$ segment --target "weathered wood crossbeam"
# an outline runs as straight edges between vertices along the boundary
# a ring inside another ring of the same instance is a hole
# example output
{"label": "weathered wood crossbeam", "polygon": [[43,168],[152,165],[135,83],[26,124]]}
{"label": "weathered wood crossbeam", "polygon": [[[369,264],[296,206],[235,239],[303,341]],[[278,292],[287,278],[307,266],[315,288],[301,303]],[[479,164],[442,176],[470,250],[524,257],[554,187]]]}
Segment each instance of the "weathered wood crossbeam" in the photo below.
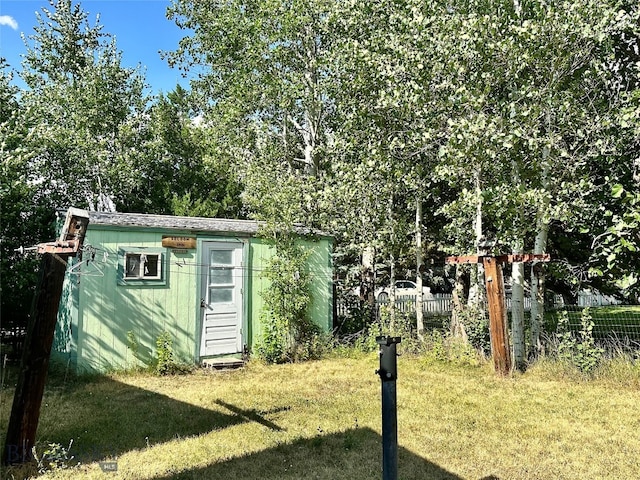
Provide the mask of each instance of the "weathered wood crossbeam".
{"label": "weathered wood crossbeam", "polygon": [[497,256],[485,255],[449,256],[445,261],[449,264],[463,264],[480,263],[484,266],[485,282],[489,315],[489,324],[492,355],[496,372],[506,376],[511,371],[511,355],[507,324],[507,317],[505,305],[505,295],[502,270],[502,264],[518,262],[528,263],[537,262],[548,262],[551,258],[549,254],[514,254]]}
{"label": "weathered wood crossbeam", "polygon": [[499,256],[481,255],[453,256],[447,257],[445,261],[448,264],[460,264],[483,263],[484,258],[493,258],[498,263],[510,263],[521,262],[525,263],[540,262],[549,262],[551,258],[550,254],[513,254],[509,255],[497,255]]}
{"label": "weathered wood crossbeam", "polygon": [[78,242],[72,241],[67,242],[55,242],[41,243],[37,245],[37,253],[42,254],[46,253],[57,254],[73,254],[77,253],[78,249]]}

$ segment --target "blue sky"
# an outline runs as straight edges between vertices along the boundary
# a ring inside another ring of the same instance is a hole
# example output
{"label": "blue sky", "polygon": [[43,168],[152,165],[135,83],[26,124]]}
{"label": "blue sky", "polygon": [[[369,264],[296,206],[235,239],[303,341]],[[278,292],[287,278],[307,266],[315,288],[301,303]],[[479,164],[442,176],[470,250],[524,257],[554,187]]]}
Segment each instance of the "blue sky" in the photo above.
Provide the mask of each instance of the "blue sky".
{"label": "blue sky", "polygon": [[[151,93],[168,92],[174,89],[177,83],[188,88],[188,80],[181,78],[179,70],[169,68],[167,62],[161,59],[158,50],[169,51],[176,50],[179,40],[188,33],[180,30],[173,21],[166,20],[166,9],[171,2],[167,0],[84,0],[79,2],[74,0],[74,4],[80,3],[83,10],[89,14],[88,18],[91,25],[95,24],[96,14],[100,13],[100,23],[103,27],[103,32],[111,34],[116,38],[117,47],[122,53],[122,65],[126,67],[134,67],[140,64],[145,68],[145,77],[151,88]],[[33,34],[33,28],[37,23],[35,12],[44,8],[51,9],[48,0],[0,0],[0,56],[6,58],[10,66],[18,72],[21,68],[21,54],[26,53],[26,48],[20,36],[21,32],[28,36]],[[14,74],[14,83],[19,86],[23,86],[19,81]]]}

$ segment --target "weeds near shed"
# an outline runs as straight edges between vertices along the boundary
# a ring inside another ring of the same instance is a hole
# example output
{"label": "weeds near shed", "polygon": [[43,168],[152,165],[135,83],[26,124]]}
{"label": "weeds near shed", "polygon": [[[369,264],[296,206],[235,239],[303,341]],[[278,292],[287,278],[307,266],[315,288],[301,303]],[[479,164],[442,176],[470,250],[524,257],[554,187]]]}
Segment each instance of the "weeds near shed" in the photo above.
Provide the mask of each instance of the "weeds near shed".
{"label": "weeds near shed", "polygon": [[66,469],[75,466],[70,463],[74,460],[74,456],[70,455],[71,446],[74,443],[72,438],[67,448],[58,443],[49,443],[48,442],[41,455],[39,455],[37,446],[32,447],[32,454],[37,463],[37,468],[39,473],[44,473],[51,470],[57,470]]}
{"label": "weeds near shed", "polygon": [[163,332],[158,337],[156,341],[156,347],[157,359],[156,370],[158,374],[163,375],[170,373],[173,364],[175,364],[172,338],[168,332]]}
{"label": "weeds near shed", "polygon": [[156,341],[156,352],[157,356],[155,366],[155,372],[159,375],[169,375],[173,374],[186,373],[190,372],[194,368],[176,360],[173,348],[173,341],[169,332],[165,331],[159,335]]}
{"label": "weeds near shed", "polygon": [[[414,325],[415,317],[411,314],[396,312],[395,321],[391,325],[389,312],[382,308],[380,320],[369,325],[355,336],[350,336],[351,350],[362,353],[376,352],[380,348],[376,340],[380,336],[400,336],[402,340],[399,349],[402,354],[421,356],[429,363],[439,362],[470,366],[480,366],[486,361],[483,350],[478,348],[460,338],[451,335],[447,329],[434,329],[430,331],[423,332],[422,338],[418,338]],[[349,346],[341,350],[348,356]]]}
{"label": "weeds near shed", "polygon": [[435,330],[424,336],[425,347],[424,358],[427,363],[439,362],[450,363],[455,365],[478,366],[482,365],[485,360],[482,355],[482,351],[475,348],[467,342],[460,338],[451,335],[451,333]]}
{"label": "weeds near shed", "polygon": [[458,313],[461,322],[464,326],[464,330],[471,346],[476,349],[484,355],[490,355],[491,351],[491,344],[489,328],[489,320],[486,312],[476,306],[468,306]]}
{"label": "weeds near shed", "polygon": [[599,364],[605,350],[595,345],[593,334],[594,323],[587,307],[582,311],[581,322],[581,330],[574,337],[569,328],[568,314],[564,311],[558,322],[557,332],[557,337],[559,341],[557,351],[559,359],[569,361],[579,369],[584,374],[591,374]]}

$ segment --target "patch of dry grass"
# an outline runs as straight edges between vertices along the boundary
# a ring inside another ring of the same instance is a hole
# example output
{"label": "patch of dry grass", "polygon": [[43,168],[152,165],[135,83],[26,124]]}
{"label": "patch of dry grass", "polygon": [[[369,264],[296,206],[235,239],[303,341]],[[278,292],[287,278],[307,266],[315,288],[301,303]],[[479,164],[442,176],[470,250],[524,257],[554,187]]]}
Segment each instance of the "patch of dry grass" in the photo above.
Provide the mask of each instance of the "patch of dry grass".
{"label": "patch of dry grass", "polygon": [[[293,365],[266,366],[255,362],[241,370],[229,372],[201,372],[179,377],[156,377],[144,375],[117,375],[47,388],[38,438],[67,445],[74,438],[73,453],[82,466],[50,473],[40,478],[177,479],[374,479],[381,478],[380,381],[375,372],[378,360],[375,354],[351,358],[335,358]],[[488,366],[472,367],[456,366],[407,355],[399,357],[398,403],[399,441],[399,476],[403,479],[578,479],[591,478],[636,479],[640,470],[640,417],[638,413],[639,387],[632,382],[591,381],[554,374],[546,367],[534,368],[525,374],[501,379]],[[102,472],[99,462],[116,460],[118,472]],[[9,410],[3,405],[0,429],[5,432]],[[9,391],[3,392],[3,404],[10,404]],[[10,478],[11,471],[4,471],[2,478]]]}

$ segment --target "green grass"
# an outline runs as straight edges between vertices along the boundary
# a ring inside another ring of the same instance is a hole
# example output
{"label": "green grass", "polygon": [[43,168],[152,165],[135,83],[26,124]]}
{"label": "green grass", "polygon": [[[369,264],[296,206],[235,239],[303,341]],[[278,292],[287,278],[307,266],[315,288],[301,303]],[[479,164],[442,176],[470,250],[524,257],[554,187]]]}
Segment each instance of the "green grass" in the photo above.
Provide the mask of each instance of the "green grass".
{"label": "green grass", "polygon": [[[621,341],[628,340],[636,342],[640,342],[640,306],[604,306],[600,307],[589,307],[589,313],[592,318],[594,324],[593,333],[594,338],[598,340],[617,340]],[[584,307],[567,307],[567,313],[569,321],[569,325],[572,330],[577,331],[581,329],[581,317]],[[557,311],[549,312],[545,317],[545,323],[547,331],[554,333],[562,310]]]}
{"label": "green grass", "polygon": [[[186,376],[158,377],[143,374],[111,376],[69,381],[52,378],[45,393],[38,436],[39,442],[56,442],[65,446],[73,439],[72,453],[82,464],[74,469],[51,472],[39,478],[72,479],[82,478],[101,479],[381,479],[380,379],[374,373],[379,361],[376,354],[288,365],[270,366],[252,363],[242,370],[227,372],[197,372]],[[553,362],[540,362],[525,374],[501,379],[485,364],[474,367],[440,363],[425,357],[399,356],[398,405],[399,479],[582,479],[589,478],[636,479],[640,470],[640,417],[637,403],[640,396],[640,366],[628,362],[617,371],[586,382]],[[3,389],[0,428],[4,436],[10,407],[12,388]],[[101,472],[99,461],[116,460],[118,472]],[[4,470],[0,478],[21,478],[19,469]]]}

